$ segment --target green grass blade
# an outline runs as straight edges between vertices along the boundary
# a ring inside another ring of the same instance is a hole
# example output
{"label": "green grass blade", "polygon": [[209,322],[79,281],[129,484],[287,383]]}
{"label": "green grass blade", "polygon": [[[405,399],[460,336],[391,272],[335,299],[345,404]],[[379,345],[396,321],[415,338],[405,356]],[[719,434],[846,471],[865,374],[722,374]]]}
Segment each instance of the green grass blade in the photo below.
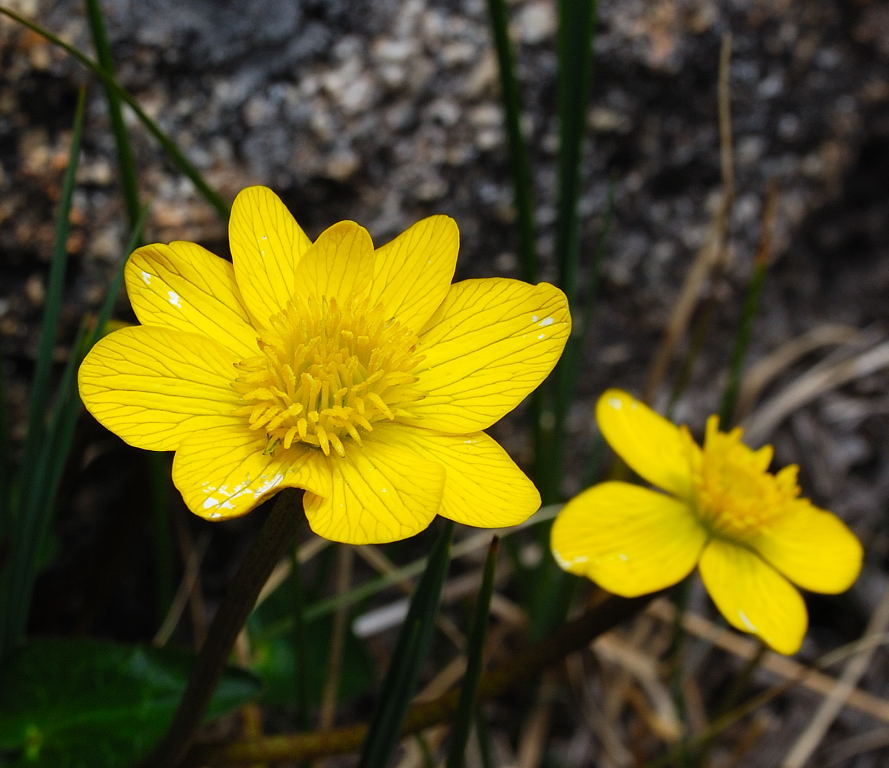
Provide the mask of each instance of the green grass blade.
{"label": "green grass blade", "polygon": [[416,687],[422,665],[425,659],[432,639],[441,591],[450,560],[450,549],[454,526],[452,521],[444,521],[427,563],[427,567],[417,585],[383,684],[362,750],[359,768],[383,768],[389,761],[398,743],[405,714]]}
{"label": "green grass blade", "polygon": [[[559,284],[566,294],[571,307],[577,302],[577,279],[580,257],[578,202],[581,192],[580,188],[583,140],[585,133],[592,67],[592,59],[596,12],[596,0],[559,0],[559,20],[557,36],[557,103],[559,123],[559,145],[557,157],[557,174],[558,178],[555,252],[559,268]],[[544,503],[557,502],[564,459],[564,426],[574,389],[578,370],[570,362],[577,354],[579,334],[571,334],[562,361],[555,370],[552,391],[553,410],[550,429],[542,429],[541,440],[544,454],[538,461],[540,490]]]}
{"label": "green grass blade", "polygon": [[[598,289],[598,282],[603,256],[613,221],[613,185],[610,184],[603,223],[589,265],[589,272],[585,302],[580,312],[580,331],[577,335],[577,342],[568,344],[559,365],[564,369],[559,381],[560,387],[559,400],[568,408],[575,393],[578,380],[580,375],[583,350],[587,349],[592,335]],[[578,313],[575,312],[575,322]],[[563,412],[562,419],[567,414]]]}
{"label": "green grass blade", "polygon": [[768,267],[768,259],[758,258],[755,263],[753,275],[746,296],[731,358],[728,378],[722,400],[719,415],[720,429],[727,430],[731,427],[740,390],[741,379],[754,321],[756,317]]}
{"label": "green grass blade", "polygon": [[69,221],[76,175],[80,154],[85,102],[85,91],[81,89],[78,97],[66,171],[62,180],[61,194],[55,225],[55,235],[37,356],[28,413],[23,465],[26,471],[43,441],[52,372],[53,352],[56,343],[67,261],[67,243],[70,229]]}
{"label": "green grass blade", "polygon": [[491,29],[498,62],[502,102],[519,231],[519,250],[522,280],[535,283],[537,276],[536,232],[534,222],[532,196],[533,188],[531,170],[527,146],[521,128],[521,103],[520,92],[515,70],[515,60],[508,32],[508,18],[505,0],[488,0],[488,9]]}
{"label": "green grass blade", "polygon": [[[501,100],[508,146],[510,171],[514,190],[514,197],[519,233],[520,278],[529,282],[536,282],[538,271],[537,238],[534,218],[532,173],[528,150],[521,126],[521,95],[516,75],[515,58],[509,35],[509,20],[505,0],[488,0],[487,5],[491,31],[498,64]],[[546,450],[545,431],[542,426],[548,402],[547,390],[541,387],[532,394],[530,419],[532,423],[535,466],[533,474],[536,481],[540,476]]]}
{"label": "green grass blade", "polygon": [[33,552],[37,525],[29,511],[31,504],[30,489],[42,479],[38,467],[42,464],[39,460],[48,443],[46,417],[52,373],[52,359],[58,333],[58,326],[66,268],[69,221],[82,135],[85,101],[85,93],[82,88],[78,97],[66,170],[63,178],[55,228],[55,237],[34,375],[27,416],[27,427],[20,475],[17,481],[18,489],[9,510],[9,527],[5,537],[9,553],[0,578],[0,608],[4,617],[2,633],[0,637],[0,657],[20,642],[26,620],[29,595],[23,595],[21,581],[29,567],[28,553]]}
{"label": "green grass blade", "polygon": [[484,665],[484,645],[487,632],[488,617],[493,590],[499,541],[497,537],[492,538],[484,566],[482,583],[477,600],[476,608],[467,646],[467,666],[462,685],[446,764],[447,768],[463,768],[466,748],[472,725],[476,715],[479,683]]}
{"label": "green grass blade", "polygon": [[130,107],[149,132],[155,138],[177,168],[194,184],[196,189],[217,212],[220,217],[227,222],[230,212],[229,207],[218,193],[206,182],[201,174],[176,145],[145,112],[134,97],[117,83],[113,76],[104,70],[98,63],[45,28],[8,8],[0,7],[0,13],[12,19],[45,38],[50,42],[65,51],[100,79],[106,87],[112,90],[120,100]]}
{"label": "green grass blade", "polygon": [[596,0],[559,0],[559,20],[557,38],[558,74],[557,79],[557,99],[559,122],[559,144],[557,160],[558,182],[556,237],[555,251],[559,262],[561,286],[571,300],[575,297],[579,259],[579,222],[578,211],[582,158],[582,145],[586,127],[586,117],[592,69],[592,57],[596,11]]}
{"label": "green grass blade", "polygon": [[11,483],[12,475],[7,396],[5,363],[0,355],[0,549],[2,549],[8,535],[9,530],[12,495]]}
{"label": "green grass blade", "polygon": [[[50,421],[44,433],[44,438],[29,461],[22,485],[21,506],[15,546],[11,548],[9,568],[4,583],[4,598],[9,600],[2,651],[8,651],[23,639],[34,582],[41,566],[41,555],[49,534],[56,499],[70,452],[81,405],[76,386],[76,373],[82,359],[104,330],[122,286],[125,260],[123,257],[93,327],[85,321],[82,325],[60,380]],[[132,250],[142,228],[146,213],[143,208],[131,232],[126,253]]]}
{"label": "green grass blade", "polygon": [[104,300],[97,314],[94,327],[88,343],[87,352],[104,333],[106,326],[110,319],[116,302],[122,290],[124,280],[125,266],[129,256],[141,240],[141,235],[148,212],[148,205],[142,208],[133,224],[123,252],[124,254],[110,283]]}
{"label": "green grass blade", "polygon": [[[120,97],[114,89],[105,84],[104,88],[107,102],[112,131],[115,138],[122,190],[131,229],[140,216],[140,208],[137,171],[132,147],[123,117]],[[86,0],[87,15],[99,66],[111,77],[115,78],[115,69],[101,7],[98,0]]]}

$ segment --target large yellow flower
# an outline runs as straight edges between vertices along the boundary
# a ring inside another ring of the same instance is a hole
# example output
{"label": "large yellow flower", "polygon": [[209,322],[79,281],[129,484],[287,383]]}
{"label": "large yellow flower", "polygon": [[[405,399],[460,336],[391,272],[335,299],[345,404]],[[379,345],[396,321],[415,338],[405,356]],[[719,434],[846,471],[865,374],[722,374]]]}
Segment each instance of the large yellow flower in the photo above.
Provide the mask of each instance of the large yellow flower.
{"label": "large yellow flower", "polygon": [[127,291],[140,325],[113,332],[94,347],[79,370],[79,387],[84,404],[101,423],[133,446],[175,453],[172,478],[192,512],[213,520],[243,515],[286,486],[305,489],[304,508],[312,529],[325,538],[356,544],[402,539],[427,527],[436,514],[470,525],[496,527],[518,524],[539,508],[538,491],[498,444],[482,431],[515,407],[553,369],[571,329],[565,294],[551,285],[492,278],[452,282],[459,242],[457,224],[447,216],[427,217],[376,251],[366,230],[352,221],[337,222],[312,243],[275,194],[262,186],[243,189],[234,202],[229,230],[233,264],[190,242],[148,245],[134,252],[126,267]]}
{"label": "large yellow flower", "polygon": [[664,493],[621,482],[606,482],[588,489],[566,504],[554,523],[551,542],[554,556],[565,570],[591,578],[608,591],[630,598],[676,584],[698,566],[706,588],[724,617],[737,629],[755,634],[779,653],[795,653],[800,646],[807,627],[806,607],[794,585],[820,593],[839,593],[850,587],[859,574],[863,552],[857,539],[839,518],[799,497],[796,466],[789,466],[772,475],[767,471],[773,455],[770,445],[754,451],[741,443],[741,429],[720,433],[716,416],[709,417],[703,447],[696,445],[685,426],[678,428],[624,392],[610,389],[597,401],[597,420],[607,441],[635,472]]}

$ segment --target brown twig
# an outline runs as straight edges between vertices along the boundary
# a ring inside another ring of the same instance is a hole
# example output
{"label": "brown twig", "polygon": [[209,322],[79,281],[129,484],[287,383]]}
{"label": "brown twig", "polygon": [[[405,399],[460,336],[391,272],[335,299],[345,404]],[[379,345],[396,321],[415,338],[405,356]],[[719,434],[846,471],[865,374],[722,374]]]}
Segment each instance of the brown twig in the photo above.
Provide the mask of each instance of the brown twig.
{"label": "brown twig", "polygon": [[714,218],[710,235],[698,253],[694,262],[686,277],[675,302],[662,340],[657,349],[647,375],[643,396],[644,401],[651,402],[666,375],[676,349],[686,332],[701,298],[708,280],[725,269],[728,260],[731,216],[735,196],[733,162],[731,115],[730,67],[731,53],[731,35],[727,34],[722,37],[719,64],[718,91],[718,112],[722,197],[719,208]]}
{"label": "brown twig", "polygon": [[[491,698],[532,677],[569,654],[586,647],[591,641],[641,611],[654,595],[631,599],[610,597],[577,618],[563,625],[550,636],[513,655],[510,661],[483,676],[479,691],[479,698]],[[359,749],[367,730],[366,723],[312,733],[287,734],[218,745],[195,746],[187,758],[186,765],[241,766],[263,761],[270,763],[310,759],[327,755],[347,753]],[[447,721],[455,712],[459,698],[459,689],[455,689],[433,700],[415,704],[408,712],[403,730],[404,734],[414,733],[435,724]]]}
{"label": "brown twig", "polygon": [[[227,662],[237,637],[254,606],[261,590],[278,561],[288,552],[305,519],[296,497],[299,492],[286,490],[279,494],[258,535],[241,564],[222,603],[217,611],[186,688],[167,734],[143,766],[153,768],[174,768],[186,753],[206,711],[219,678]],[[247,764],[263,761],[252,759]]]}

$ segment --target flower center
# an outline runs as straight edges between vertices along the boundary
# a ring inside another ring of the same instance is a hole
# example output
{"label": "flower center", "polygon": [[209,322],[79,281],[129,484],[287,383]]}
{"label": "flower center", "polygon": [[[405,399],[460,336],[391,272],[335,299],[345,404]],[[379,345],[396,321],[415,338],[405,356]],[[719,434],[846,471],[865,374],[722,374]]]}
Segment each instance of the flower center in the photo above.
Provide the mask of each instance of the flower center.
{"label": "flower center", "polygon": [[258,341],[261,354],[235,364],[240,373],[232,385],[244,404],[236,413],[247,416],[250,428],[264,431],[267,438],[266,453],[272,453],[280,446],[287,450],[298,441],[321,449],[325,455],[345,455],[344,441],[351,439],[360,444],[362,432],[371,432],[376,421],[392,421],[409,414],[409,405],[424,396],[414,385],[417,379],[413,372],[423,357],[416,353],[417,335],[394,320],[385,318],[382,306],[369,307],[365,299],[354,299],[345,307],[330,297],[295,298],[270,321],[269,328],[263,330]]}
{"label": "flower center", "polygon": [[705,524],[717,535],[742,540],[752,535],[785,512],[788,506],[796,500],[800,490],[797,484],[797,467],[792,464],[773,475],[767,471],[772,458],[771,445],[754,451],[741,442],[742,430],[737,428],[728,433],[718,431],[718,417],[712,416],[708,419],[705,439],[699,460],[693,461],[692,471],[696,494],[697,513]]}

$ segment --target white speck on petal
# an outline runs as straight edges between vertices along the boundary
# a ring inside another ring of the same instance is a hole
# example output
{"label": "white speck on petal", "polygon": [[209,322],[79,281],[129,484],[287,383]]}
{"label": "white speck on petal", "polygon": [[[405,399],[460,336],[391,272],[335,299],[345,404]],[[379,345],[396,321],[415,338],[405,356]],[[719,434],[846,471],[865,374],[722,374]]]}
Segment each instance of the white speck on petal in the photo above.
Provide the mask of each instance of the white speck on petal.
{"label": "white speck on petal", "polygon": [[168,291],[169,303],[174,306],[178,308],[182,308],[181,298],[176,292],[172,291]]}
{"label": "white speck on petal", "polygon": [[570,571],[572,566],[577,564],[581,564],[587,561],[587,556],[581,556],[570,559],[564,558],[557,550],[552,549],[553,556],[559,566],[564,570]]}
{"label": "white speck on petal", "polygon": [[619,411],[622,407],[622,402],[620,398],[616,397],[612,397],[608,399],[608,404],[614,409]]}
{"label": "white speck on petal", "polygon": [[534,323],[538,322],[539,318],[536,314],[532,314],[531,318]]}
{"label": "white speck on petal", "polygon": [[538,334],[537,337],[538,340],[543,340],[545,337],[546,339],[546,334]]}
{"label": "white speck on petal", "polygon": [[222,516],[220,512],[212,512],[207,515],[211,519],[217,519],[221,517]]}
{"label": "white speck on petal", "polygon": [[265,475],[261,476],[261,479],[265,481],[257,488],[255,492],[260,495],[277,486],[283,481],[284,477],[283,473],[278,473],[270,478]]}
{"label": "white speck on petal", "polygon": [[146,285],[149,285],[151,281],[152,276],[148,273],[142,269],[141,273],[141,277],[143,281]]}
{"label": "white speck on petal", "polygon": [[747,629],[752,632],[756,632],[757,630],[756,626],[755,626],[744,612],[739,610],[738,613],[738,617]]}
{"label": "white speck on petal", "polygon": [[543,319],[539,321],[538,325],[541,327],[546,327],[552,325],[554,322],[554,318],[550,316]]}
{"label": "white speck on petal", "polygon": [[203,505],[202,505],[204,509],[209,509],[213,507],[218,505],[218,500],[214,497],[210,496],[204,500]]}

